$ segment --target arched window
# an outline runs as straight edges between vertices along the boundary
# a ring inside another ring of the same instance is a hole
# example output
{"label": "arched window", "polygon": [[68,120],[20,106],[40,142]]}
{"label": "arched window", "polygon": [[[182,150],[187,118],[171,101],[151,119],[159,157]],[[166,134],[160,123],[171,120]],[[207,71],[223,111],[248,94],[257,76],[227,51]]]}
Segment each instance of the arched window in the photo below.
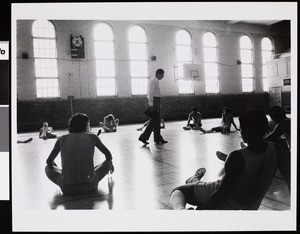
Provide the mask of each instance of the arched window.
{"label": "arched window", "polygon": [[110,25],[104,23],[100,23],[95,26],[94,32],[95,50],[96,64],[96,72],[97,80],[96,84],[97,90],[97,96],[113,96],[117,94],[116,87],[116,83],[115,60],[115,54],[114,35],[113,31]]}
{"label": "arched window", "polygon": [[52,23],[47,20],[35,20],[32,26],[33,46],[36,83],[36,94],[37,98],[55,98],[60,96],[59,85],[58,73],[57,62],[57,55],[56,36],[54,27]]}
{"label": "arched window", "polygon": [[130,28],[128,34],[129,51],[130,63],[131,85],[132,95],[147,95],[148,77],[148,57],[147,36],[145,30],[140,26],[135,25]]}
{"label": "arched window", "polygon": [[262,56],[262,67],[263,75],[262,73],[263,81],[263,90],[267,92],[268,90],[267,67],[267,62],[271,60],[273,56],[274,50],[274,49],[273,45],[271,41],[268,37],[264,37],[261,42]]}
{"label": "arched window", "polygon": [[216,36],[212,33],[208,32],[204,34],[203,39],[204,62],[205,81],[206,87],[206,92],[209,93],[219,93],[219,79],[218,58],[218,45]]}
{"label": "arched window", "polygon": [[242,80],[242,88],[243,92],[253,92],[254,90],[254,83],[253,64],[253,45],[251,40],[249,36],[243,35],[240,39],[240,48],[241,60]]}
{"label": "arched window", "polygon": [[184,80],[183,68],[183,64],[187,64],[192,63],[193,60],[192,55],[192,42],[190,33],[185,30],[181,29],[183,30],[178,31],[176,35],[176,54],[177,66],[178,70],[177,71],[178,81],[179,93],[182,94],[187,94],[194,93],[194,81],[192,80]]}

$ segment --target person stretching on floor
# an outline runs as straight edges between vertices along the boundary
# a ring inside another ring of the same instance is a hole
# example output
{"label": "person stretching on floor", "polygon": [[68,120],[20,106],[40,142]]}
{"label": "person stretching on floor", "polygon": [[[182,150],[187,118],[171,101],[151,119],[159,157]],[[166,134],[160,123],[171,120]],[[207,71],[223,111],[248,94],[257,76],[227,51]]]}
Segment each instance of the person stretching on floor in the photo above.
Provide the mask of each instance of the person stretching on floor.
{"label": "person stretching on floor", "polygon": [[[90,192],[97,189],[98,184],[109,172],[114,173],[114,167],[112,161],[112,155],[108,149],[95,134],[87,132],[89,120],[88,116],[86,114],[78,113],[71,117],[68,127],[69,133],[58,138],[54,146],[54,147],[46,161],[47,164],[45,170],[47,176],[51,181],[59,186],[64,194],[74,194]],[[106,159],[103,163],[94,167],[94,152],[96,146],[104,155]],[[61,155],[61,161],[62,169],[59,168],[54,161],[60,151]]]}
{"label": "person stretching on floor", "polygon": [[174,209],[185,209],[187,203],[197,207],[197,209],[222,210],[257,210],[259,207],[275,175],[277,167],[277,161],[275,147],[273,143],[264,141],[264,136],[268,129],[268,121],[265,115],[259,111],[250,111],[239,117],[242,138],[248,145],[246,148],[233,151],[229,155],[224,164],[224,174],[221,179],[211,182],[204,182],[200,181],[205,174],[206,168],[199,168],[193,176],[186,180],[186,184],[178,187],[172,191],[170,199],[171,204]]}
{"label": "person stretching on floor", "polygon": [[[202,128],[201,117],[201,113],[199,112],[198,111],[196,107],[192,107],[191,110],[191,112],[189,113],[186,127],[183,127],[184,130],[191,130],[191,129],[195,130],[199,130],[204,133],[207,133],[207,131]],[[192,121],[194,123],[189,123]]]}
{"label": "person stretching on floor", "polygon": [[[117,131],[117,127],[119,123],[119,119],[115,119],[115,118],[112,114],[108,114],[110,115],[105,116],[103,122],[100,122],[99,125],[101,126],[99,127],[104,129],[104,132],[115,132]],[[99,136],[101,132],[101,129],[100,129],[97,134]]]}
{"label": "person stretching on floor", "polygon": [[231,124],[234,126],[236,130],[239,130],[236,125],[234,121],[233,116],[229,108],[228,107],[224,107],[223,111],[222,116],[221,126],[215,127],[210,130],[207,131],[207,133],[217,132],[221,132],[222,134],[226,134],[230,132]]}
{"label": "person stretching on floor", "polygon": [[40,129],[39,134],[39,138],[46,140],[46,139],[51,138],[57,138],[57,135],[53,133],[53,128],[49,126],[48,127],[48,122],[44,122],[42,127]]}

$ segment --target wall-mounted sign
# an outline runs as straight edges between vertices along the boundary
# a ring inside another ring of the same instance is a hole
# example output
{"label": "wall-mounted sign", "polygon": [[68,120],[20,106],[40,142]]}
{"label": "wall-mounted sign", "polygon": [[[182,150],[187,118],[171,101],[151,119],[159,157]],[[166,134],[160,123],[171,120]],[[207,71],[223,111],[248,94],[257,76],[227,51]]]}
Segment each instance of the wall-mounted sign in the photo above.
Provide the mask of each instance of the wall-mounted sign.
{"label": "wall-mounted sign", "polygon": [[82,35],[78,36],[72,36],[71,34],[70,38],[71,46],[71,58],[85,58],[84,43],[84,37],[83,39]]}
{"label": "wall-mounted sign", "polygon": [[284,79],[283,81],[284,85],[291,85],[291,79]]}

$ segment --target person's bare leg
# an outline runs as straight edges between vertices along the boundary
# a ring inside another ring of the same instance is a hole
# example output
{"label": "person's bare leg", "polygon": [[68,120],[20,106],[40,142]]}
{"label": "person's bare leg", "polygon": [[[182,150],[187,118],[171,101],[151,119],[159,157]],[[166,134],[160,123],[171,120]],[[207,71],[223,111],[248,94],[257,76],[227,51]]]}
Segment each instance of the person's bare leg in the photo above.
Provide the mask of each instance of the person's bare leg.
{"label": "person's bare leg", "polygon": [[185,209],[186,205],[186,200],[184,195],[180,190],[176,190],[171,194],[170,201],[170,202],[174,210],[181,210]]}

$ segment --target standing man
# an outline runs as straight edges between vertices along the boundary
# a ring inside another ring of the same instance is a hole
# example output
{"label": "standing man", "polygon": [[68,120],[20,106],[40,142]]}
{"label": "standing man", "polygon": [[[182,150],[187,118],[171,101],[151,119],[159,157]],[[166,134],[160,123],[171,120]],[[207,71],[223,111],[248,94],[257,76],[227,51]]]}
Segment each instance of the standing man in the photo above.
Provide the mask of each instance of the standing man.
{"label": "standing man", "polygon": [[160,118],[161,120],[160,111],[160,103],[161,93],[159,85],[159,80],[163,79],[164,75],[164,70],[162,69],[158,69],[154,77],[150,78],[148,86],[148,102],[151,110],[154,110],[159,114],[155,117],[150,119],[150,121],[148,125],[144,131],[140,136],[138,140],[144,143],[145,145],[150,143],[148,141],[152,131],[153,129],[154,135],[154,142],[157,144],[163,144],[168,142],[163,139],[163,138],[160,133]]}

